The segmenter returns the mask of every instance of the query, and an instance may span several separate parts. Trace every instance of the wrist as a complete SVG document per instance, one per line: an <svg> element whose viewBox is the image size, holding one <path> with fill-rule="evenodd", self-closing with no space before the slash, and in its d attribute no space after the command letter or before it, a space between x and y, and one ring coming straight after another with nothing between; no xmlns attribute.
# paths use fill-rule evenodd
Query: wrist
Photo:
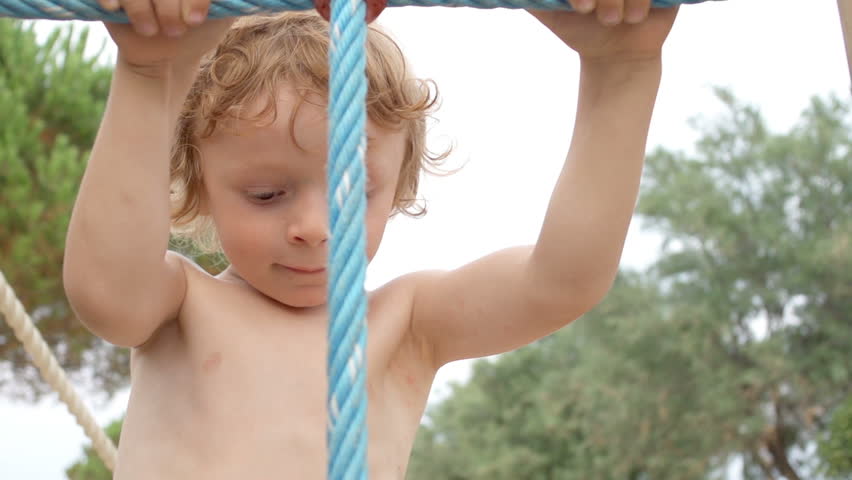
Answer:
<svg viewBox="0 0 852 480"><path fill-rule="evenodd" d="M580 56L581 69L595 73L610 75L640 75L655 74L661 71L662 63L662 56L658 53L639 56L622 57L614 56L603 57L597 56Z"/></svg>
<svg viewBox="0 0 852 480"><path fill-rule="evenodd" d="M593 115L613 118L624 117L624 112L631 112L631 117L640 118L649 117L655 102L661 79L662 63L658 60L645 62L583 62L581 66L578 105L578 116Z"/></svg>
<svg viewBox="0 0 852 480"><path fill-rule="evenodd" d="M124 94L143 99L151 105L159 105L172 115L178 115L185 99L197 75L197 65L192 68L158 67L149 66L141 67L129 64L119 59L116 63L113 79L113 90L120 90Z"/></svg>
<svg viewBox="0 0 852 480"><path fill-rule="evenodd" d="M149 64L137 64L130 61L119 53L115 66L116 70L144 81L167 84L178 83L192 83L197 75L200 60L193 62L177 64L172 62L165 62Z"/></svg>
<svg viewBox="0 0 852 480"><path fill-rule="evenodd" d="M662 74L662 59L658 56L654 58L649 58L624 60L585 58L581 58L581 78L588 84L594 85L599 88L616 87L621 87L628 84L634 87L641 85L652 85L658 87Z"/></svg>

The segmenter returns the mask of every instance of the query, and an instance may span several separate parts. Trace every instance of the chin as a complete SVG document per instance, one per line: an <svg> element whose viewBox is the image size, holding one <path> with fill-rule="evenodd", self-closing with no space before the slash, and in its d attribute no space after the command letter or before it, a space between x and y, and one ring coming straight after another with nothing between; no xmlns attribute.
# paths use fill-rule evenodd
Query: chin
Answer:
<svg viewBox="0 0 852 480"><path fill-rule="evenodd" d="M288 292L275 299L281 303L294 308L308 308L324 306L327 302L326 288L310 288L310 291L303 291Z"/></svg>
<svg viewBox="0 0 852 480"><path fill-rule="evenodd" d="M312 308L323 307L326 303L325 297L320 300L312 301L308 301L303 298L301 298L296 301L290 302L286 302L287 305L294 308Z"/></svg>

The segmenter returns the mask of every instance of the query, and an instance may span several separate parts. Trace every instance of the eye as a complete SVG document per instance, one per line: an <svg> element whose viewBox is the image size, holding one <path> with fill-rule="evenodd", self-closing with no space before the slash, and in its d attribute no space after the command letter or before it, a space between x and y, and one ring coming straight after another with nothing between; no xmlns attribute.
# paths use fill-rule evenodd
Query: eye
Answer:
<svg viewBox="0 0 852 480"><path fill-rule="evenodd" d="M279 190L275 191L270 191L248 192L247 194L251 200L257 203L268 203L276 198L285 194L284 190Z"/></svg>

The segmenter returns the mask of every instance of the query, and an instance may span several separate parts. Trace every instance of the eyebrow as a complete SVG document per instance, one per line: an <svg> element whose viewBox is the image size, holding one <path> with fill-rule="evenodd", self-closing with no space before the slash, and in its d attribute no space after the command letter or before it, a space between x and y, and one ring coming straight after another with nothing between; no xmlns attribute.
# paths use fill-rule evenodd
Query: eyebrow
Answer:
<svg viewBox="0 0 852 480"><path fill-rule="evenodd" d="M279 156L271 157L266 155L254 156L241 156L237 154L225 159L223 171L226 176L232 176L261 175L280 176L287 173L289 168L285 161ZM387 162L365 154L364 161L368 180L372 180L374 183L385 179L387 175ZM368 142L375 141L376 137L368 136L367 138Z"/></svg>
<svg viewBox="0 0 852 480"><path fill-rule="evenodd" d="M222 169L223 175L232 179L242 180L248 177L261 177L278 178L287 173L287 167L282 162L277 164L266 160L259 160L255 158L250 159L246 158L231 158Z"/></svg>

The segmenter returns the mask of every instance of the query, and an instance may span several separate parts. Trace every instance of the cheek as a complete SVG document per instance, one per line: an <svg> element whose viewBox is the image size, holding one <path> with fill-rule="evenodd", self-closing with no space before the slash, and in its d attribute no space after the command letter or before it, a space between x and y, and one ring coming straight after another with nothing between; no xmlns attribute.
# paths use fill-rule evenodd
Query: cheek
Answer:
<svg viewBox="0 0 852 480"><path fill-rule="evenodd" d="M239 257L247 255L253 252L257 253L267 249L272 236L262 222L253 221L251 217L244 216L239 218L232 217L216 221L217 230L225 253L231 258Z"/></svg>
<svg viewBox="0 0 852 480"><path fill-rule="evenodd" d="M226 199L223 201L211 202L211 212L224 253L235 264L241 263L242 259L267 252L279 241L277 237L278 233L275 228L275 224L264 211L253 208L254 206L232 199Z"/></svg>

